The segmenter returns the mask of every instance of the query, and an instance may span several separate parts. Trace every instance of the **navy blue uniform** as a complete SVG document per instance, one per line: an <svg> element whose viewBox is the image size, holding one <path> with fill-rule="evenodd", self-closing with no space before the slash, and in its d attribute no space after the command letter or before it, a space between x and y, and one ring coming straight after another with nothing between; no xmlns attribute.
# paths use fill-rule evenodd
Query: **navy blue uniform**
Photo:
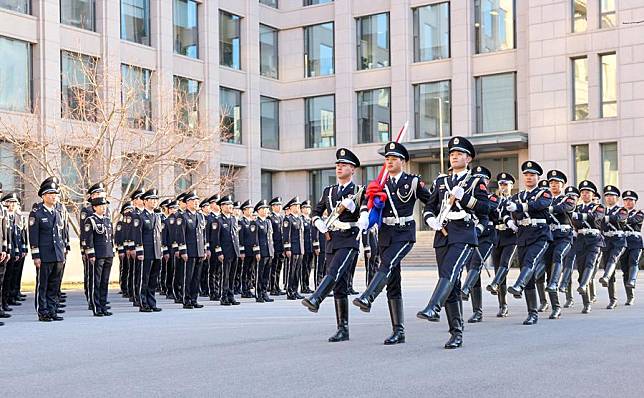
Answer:
<svg viewBox="0 0 644 398"><path fill-rule="evenodd" d="M255 267L255 263L254 248L257 243L257 227L254 221L243 216L239 223L240 227L240 232L241 238L240 240L244 242L243 249L244 258L242 261L241 284L241 292L244 297L251 297L251 288L254 284L252 281L253 268Z"/></svg>
<svg viewBox="0 0 644 398"><path fill-rule="evenodd" d="M310 292L309 282L312 266L312 262L314 258L313 247L313 228L310 217L302 215L304 231L304 252L302 262L301 292Z"/></svg>
<svg viewBox="0 0 644 398"><path fill-rule="evenodd" d="M497 195L493 194L488 194L488 214L478 220L477 228L479 232L478 240L479 240L478 250L475 251L467 264L468 275L463 287L463 299L466 299L466 295L470 292L473 287L480 288L481 286L480 273L485 262L493 251L494 245L497 239L497 235L496 224L494 220L497 213L499 199Z"/></svg>
<svg viewBox="0 0 644 398"><path fill-rule="evenodd" d="M314 282L316 289L321 280L326 274L325 262L326 252L326 239L325 234L321 233L312 223L311 229L312 239L312 244L314 252L318 251L318 255L314 259L315 276L314 274ZM321 220L326 223L326 217L322 217Z"/></svg>
<svg viewBox="0 0 644 398"><path fill-rule="evenodd" d="M362 243L366 273L366 285L369 285L374 275L377 271L380 265L378 253L378 228L376 224L369 229L362 231Z"/></svg>
<svg viewBox="0 0 644 398"><path fill-rule="evenodd" d="M221 302L224 306L234 302L234 292L232 288L233 270L233 265L237 260L240 255L240 247L244 245L239 239L239 226L236 219L233 215L227 216L221 213L211 231L211 241L215 246L215 253L223 256L221 278Z"/></svg>
<svg viewBox="0 0 644 398"><path fill-rule="evenodd" d="M627 248L627 244L625 234L623 230L624 225L628 216L628 211L624 208L616 205L605 209L605 214L600 224L600 228L604 237L605 245L602 251L602 267L604 270L604 274L600 281L604 287L608 287L609 298L612 304L617 301L615 289L615 270L619 263L622 256Z"/></svg>
<svg viewBox="0 0 644 398"><path fill-rule="evenodd" d="M177 219L177 238L178 248L181 255L187 255L188 259L183 262L183 304L188 306L197 304L202 264L206 254L206 220L203 214L186 210Z"/></svg>
<svg viewBox="0 0 644 398"><path fill-rule="evenodd" d="M261 297L263 299L267 298L268 290L268 283L270 275L271 261L274 255L274 248L272 224L270 220L259 217L255 220L256 230L256 241L257 243L254 249L254 253L260 255L260 259L257 263L255 286L255 294L258 299Z"/></svg>
<svg viewBox="0 0 644 398"><path fill-rule="evenodd" d="M284 247L282 233L282 223L284 219L284 215L277 213L272 213L269 217L272 224L274 248L275 254L272 260L270 278L269 284L270 284L269 288L272 294L279 293L280 289L279 284L279 278L284 262Z"/></svg>
<svg viewBox="0 0 644 398"><path fill-rule="evenodd" d="M644 219L644 211L634 209L629 211L624 225L627 247L626 251L623 255L621 265L627 297L627 302L633 300L633 288L635 288L639 266L639 262L643 247L642 236L641 232Z"/></svg>
<svg viewBox="0 0 644 398"><path fill-rule="evenodd" d="M576 255L575 261L579 272L579 278L580 286L578 290L582 296L585 306L590 303L590 299L587 293L586 288L590 282L597 262L601 253L601 249L604 245L604 241L599 229L599 224L604 215L605 210L603 206L592 203L583 203L576 206L571 218L573 226L576 228L577 234L575 245Z"/></svg>
<svg viewBox="0 0 644 398"><path fill-rule="evenodd" d="M282 233L284 248L286 253L290 253L290 257L285 258L286 270L286 278L287 284L286 289L288 297L291 298L297 293L301 274L302 260L304 252L304 227L302 218L291 214L285 217L282 224Z"/></svg>
<svg viewBox="0 0 644 398"><path fill-rule="evenodd" d="M516 227L509 222L512 221L511 214L505 208L511 198L501 195L498 199L498 205L495 212L491 214L490 220L494 223L497 232L492 257L492 261L495 271L495 276L492 282L488 285L486 289L498 297L500 311L498 316L502 317L507 315L507 303L506 299L507 287L507 282L506 278L517 250L517 238L516 233L512 227Z"/></svg>
<svg viewBox="0 0 644 398"><path fill-rule="evenodd" d="M212 254L208 262L207 275L208 273L208 292L210 300L220 300L221 294L221 279L222 265L217 256L221 253L221 248L216 247L215 239L217 238L219 222L218 222L219 214L212 212L208 214L206 221L206 231L207 241ZM216 253L216 249L220 250Z"/></svg>
<svg viewBox="0 0 644 398"><path fill-rule="evenodd" d="M143 260L139 269L139 292L140 304L142 308L156 308L156 302L155 293L157 287L163 253L162 231L163 229L162 222L158 213L144 209L138 213L138 218L135 218L134 232L134 240L137 247L137 256L141 251L142 246Z"/></svg>
<svg viewBox="0 0 644 398"><path fill-rule="evenodd" d="M107 298L110 273L113 261L114 253L114 241L112 224L111 219L107 216L99 216L94 212L85 218L83 227L84 237L84 245L88 263L88 274L90 304L94 313L107 313Z"/></svg>

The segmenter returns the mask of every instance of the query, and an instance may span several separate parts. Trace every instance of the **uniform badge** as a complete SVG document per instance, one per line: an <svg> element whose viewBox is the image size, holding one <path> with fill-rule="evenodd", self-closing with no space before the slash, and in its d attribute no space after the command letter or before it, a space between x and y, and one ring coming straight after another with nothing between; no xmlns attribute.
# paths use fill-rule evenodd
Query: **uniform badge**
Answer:
<svg viewBox="0 0 644 398"><path fill-rule="evenodd" d="M480 166L478 166L476 170L477 172L481 172L482 170Z"/></svg>
<svg viewBox="0 0 644 398"><path fill-rule="evenodd" d="M454 140L454 144L459 144L460 141L459 138L455 138Z"/></svg>
<svg viewBox="0 0 644 398"><path fill-rule="evenodd" d="M284 227L288 227L289 226L289 222L288 221L284 221L283 226Z"/></svg>
<svg viewBox="0 0 644 398"><path fill-rule="evenodd" d="M343 148L340 152L341 157L342 156L345 156L346 152Z"/></svg>
<svg viewBox="0 0 644 398"><path fill-rule="evenodd" d="M212 229L215 230L218 228L218 224L219 223L215 222L213 223L212 224Z"/></svg>
<svg viewBox="0 0 644 398"><path fill-rule="evenodd" d="M553 170L551 173L551 176L555 176L556 174L557 173Z"/></svg>
<svg viewBox="0 0 644 398"><path fill-rule="evenodd" d="M91 226L90 224L86 224L85 227L85 231L88 232L91 230Z"/></svg>
<svg viewBox="0 0 644 398"><path fill-rule="evenodd" d="M251 225L250 228L251 232L254 232L256 228L255 229L255 225Z"/></svg>
<svg viewBox="0 0 644 398"><path fill-rule="evenodd" d="M405 189L408 189L409 187L408 183L407 185L406 183L404 186Z"/></svg>
<svg viewBox="0 0 644 398"><path fill-rule="evenodd" d="M126 223L131 223L131 217L127 217L126 219Z"/></svg>
<svg viewBox="0 0 644 398"><path fill-rule="evenodd" d="M586 180L583 185L586 186L588 186L588 182Z"/></svg>
<svg viewBox="0 0 644 398"><path fill-rule="evenodd" d="M501 176L502 178L506 178L506 174L504 172Z"/></svg>
<svg viewBox="0 0 644 398"><path fill-rule="evenodd" d="M86 214L85 212L81 212L81 220L85 219L86 218Z"/></svg>
<svg viewBox="0 0 644 398"><path fill-rule="evenodd" d="M182 223L181 218L178 218L176 222L178 224L176 225L181 225Z"/></svg>
<svg viewBox="0 0 644 398"><path fill-rule="evenodd" d="M139 223L139 221L140 220L136 219L134 221L134 227L138 227Z"/></svg>
<svg viewBox="0 0 644 398"><path fill-rule="evenodd" d="M35 224L35 218L33 217L29 217L29 225L32 226Z"/></svg>
<svg viewBox="0 0 644 398"><path fill-rule="evenodd" d="M173 218L169 218L169 222L172 226L175 222L175 219Z"/></svg>
<svg viewBox="0 0 644 398"><path fill-rule="evenodd" d="M395 149L395 143L391 143L389 147L391 149Z"/></svg>
<svg viewBox="0 0 644 398"><path fill-rule="evenodd" d="M118 223L116 230L119 231L122 229L122 226L119 224Z"/></svg>

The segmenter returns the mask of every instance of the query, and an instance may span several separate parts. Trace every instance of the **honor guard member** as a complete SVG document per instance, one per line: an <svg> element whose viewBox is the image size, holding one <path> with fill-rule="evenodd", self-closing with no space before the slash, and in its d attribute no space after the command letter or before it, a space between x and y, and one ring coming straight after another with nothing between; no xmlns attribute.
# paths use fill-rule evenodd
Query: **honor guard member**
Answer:
<svg viewBox="0 0 644 398"><path fill-rule="evenodd" d="M245 257L245 248L243 244L240 244L240 249L240 253L236 261L233 263L231 271L231 289L233 290L233 294L237 295L241 294L241 276L243 261ZM233 201L233 214L238 224L238 231L241 231L241 202L237 201ZM240 243L242 238L240 234Z"/></svg>
<svg viewBox="0 0 644 398"><path fill-rule="evenodd" d="M162 236L163 230L163 224L160 217L160 214L156 212L159 197L156 189L150 189L140 195L144 205L144 209L139 213L141 243L143 250L143 257L140 278L141 276L140 284L141 312L159 312L162 310L157 307L155 294L157 287L164 250L164 245ZM135 242L139 247L139 242Z"/></svg>
<svg viewBox="0 0 644 398"><path fill-rule="evenodd" d="M326 254L326 236L318 230L316 226L312 222L312 243L315 257L314 262L314 285L316 289L323 278L326 274L325 260ZM325 211L320 219L325 223L328 218L327 212Z"/></svg>
<svg viewBox="0 0 644 398"><path fill-rule="evenodd" d="M60 213L56 208L56 197L59 193L58 183L50 182L42 185L37 194L43 199L31 212L29 218L29 238L32 258L36 269L37 275L35 297L35 304L39 321L59 321L64 319L57 314L58 295L66 248L64 237L64 222Z"/></svg>
<svg viewBox="0 0 644 398"><path fill-rule="evenodd" d="M328 339L329 343L349 340L348 317L348 274L349 266L359 251L360 230L365 229L368 225L368 214L366 204L366 199L363 188L355 184L352 180L356 168L361 166L358 157L346 148L341 148L336 151L336 176L338 183L324 188L322 195L312 213L312 222L319 231L327 235L326 250L326 275L314 293L301 301L311 312L317 312L321 303L333 289L334 296L337 328L336 333ZM321 218L326 210L330 215L330 221L324 222Z"/></svg>
<svg viewBox="0 0 644 398"><path fill-rule="evenodd" d="M133 297L129 300L133 302L133 306L141 308L141 301L140 297L141 287L140 281L141 282L143 254L143 247L134 240L138 230L138 234L140 237L140 226L141 222L140 217L140 213L145 209L141 197L145 191L142 189L137 189L132 193L130 198L134 207L134 208L130 214L131 220L129 231L129 243L128 252L131 259L130 276L133 288Z"/></svg>
<svg viewBox="0 0 644 398"><path fill-rule="evenodd" d="M279 286L279 281L284 261L284 250L282 234L282 226L284 215L281 213L282 209L282 200L279 196L272 199L269 204L271 205L271 213L270 218L273 230L273 238L275 254L272 260L270 280L270 286L269 286L271 295L283 295L284 293Z"/></svg>
<svg viewBox="0 0 644 398"><path fill-rule="evenodd" d="M184 288L184 284L183 286L185 264L179 248L179 240L183 240L183 222L178 219L182 218L186 208L185 198L187 193L185 192L178 195L176 199L178 206L173 218L169 219L170 229L169 233L172 239L172 246L174 249L174 266L173 289L175 298L174 301L177 304L183 304Z"/></svg>
<svg viewBox="0 0 644 398"><path fill-rule="evenodd" d="M196 192L193 191L188 193L183 197L186 204L186 209L177 220L177 225L180 229L178 235L178 243L180 254L184 264L183 281L183 308L187 309L200 308L204 306L198 303L198 298L201 268L206 254L206 221L204 216L197 211L199 197Z"/></svg>
<svg viewBox="0 0 644 398"><path fill-rule="evenodd" d="M599 195L595 184L587 180L583 180L578 187L582 203L578 204L572 214L572 223L577 232L576 243L576 262L579 274L579 284L578 291L582 298L583 306L582 313L586 314L591 311L591 302L588 289L589 284L594 274L595 266L601 253L601 249L604 245L603 238L599 229L599 225L605 214L605 210L602 205L594 203L593 198Z"/></svg>
<svg viewBox="0 0 644 398"><path fill-rule="evenodd" d="M126 236L126 220L133 208L131 202L132 201L125 201L121 206L119 219L116 224L114 234L114 242L118 255L120 264L119 271L119 281L123 298L129 298L131 293L131 287L128 282L128 278L129 260L126 254L125 240Z"/></svg>
<svg viewBox="0 0 644 398"><path fill-rule="evenodd" d="M178 245L175 239L176 215L178 208L178 202L174 199L170 199L167 205L168 214L164 221L163 236L164 245L165 245L168 251L164 254L164 258L167 258L166 263L166 279L161 282L165 284L166 298L170 300L176 300L176 295L174 290L175 282L175 268L177 260L175 256L175 252L178 252Z"/></svg>
<svg viewBox="0 0 644 398"><path fill-rule="evenodd" d="M563 308L569 308L573 306L574 302L572 294L572 284L571 282L573 269L575 268L577 233L571 221L572 232L571 230L572 240L571 248L568 252L564 259L564 262L562 274L559 286L559 292L566 293L566 301L563 306ZM565 195L573 199L575 204L573 211L576 207L580 194L578 189L573 186L569 186L564 189Z"/></svg>
<svg viewBox="0 0 644 398"><path fill-rule="evenodd" d="M206 237L205 243L206 249L206 254L202 262L201 266L199 284L199 295L202 297L209 297L208 274L208 270L210 255L208 234L208 230L206 227L204 230L204 234ZM198 213L202 216L207 226L210 213L211 211L209 202L207 197L201 201L199 205L199 209Z"/></svg>
<svg viewBox="0 0 644 398"><path fill-rule="evenodd" d="M502 172L497 175L498 191L497 189L498 204L496 211L491 218L495 225L497 232L497 239L494 245L492 256L495 272L495 276L491 283L485 288L498 298L499 308L497 315L499 318L508 316L508 308L506 299L507 293L507 282L506 278L517 250L517 243L516 232L518 229L515 222L512 218L510 213L506 210L506 206L511 197L515 179L510 173Z"/></svg>
<svg viewBox="0 0 644 398"><path fill-rule="evenodd" d="M97 197L89 201L92 207L92 213L85 218L83 228L87 258L89 265L89 288L90 302L94 316L100 317L113 315L108 310L107 301L109 278L114 255L114 250L113 231L111 219L107 214L107 207L109 203L105 197Z"/></svg>
<svg viewBox="0 0 644 398"><path fill-rule="evenodd" d="M91 302L91 298L89 295L88 290L89 286L92 282L89 276L89 268L88 257L86 251L86 233L83 228L84 223L86 218L93 213L93 207L91 204L91 200L101 196L105 196L104 184L100 182L90 186L87 192L87 198L88 204L80 209L80 220L79 224L81 228L79 239L80 241L80 247L82 255L83 270L84 276L84 290L86 299L90 307L92 307Z"/></svg>
<svg viewBox="0 0 644 398"><path fill-rule="evenodd" d="M472 255L467 265L467 276L461 290L461 299L467 301L471 293L472 298L472 303L473 315L468 319L468 323L476 323L481 322L483 318L482 299L482 292L480 276L483 266L492 252L495 243L497 239L496 224L492 221L497 213L498 197L495 193L488 193L488 214L479 219L477 224L479 245ZM473 172L473 178L479 178L487 187L491 178L491 172L486 168L482 166L477 166Z"/></svg>
<svg viewBox="0 0 644 398"><path fill-rule="evenodd" d="M251 291L251 286L252 284L250 278L252 273L251 270L255 265L254 247L256 246L256 226L252 216L253 208L249 200L247 200L239 205L242 212L242 216L239 221L240 231L240 241L244 241L243 251L240 255L242 262L241 285L241 298L255 298Z"/></svg>
<svg viewBox="0 0 644 398"><path fill-rule="evenodd" d="M474 249L478 245L477 230L477 219L486 219L489 209L487 188L480 178L474 177L469 165L476 155L474 146L464 137L453 137L448 144L450 165L452 170L451 175L441 175L433 182L430 196L425 206L424 219L428 226L437 232L433 243L438 261L439 277L436 287L425 309L417 313L418 318L434 322L439 321L441 308L444 304L449 327L450 338L445 345L446 350L462 347L463 320L460 277L463 266L468 263ZM382 245L384 226L380 236Z"/></svg>
<svg viewBox="0 0 644 398"><path fill-rule="evenodd" d="M301 283L301 293L308 294L313 292L310 288L310 276L314 257L313 248L313 237L311 220L310 216L312 209L310 200L304 200L300 206L302 216L304 232L304 252L302 264Z"/></svg>
<svg viewBox="0 0 644 398"><path fill-rule="evenodd" d="M368 286L380 265L378 253L378 228L376 224L370 228L362 231L362 241L364 258L366 281L366 286Z"/></svg>
<svg viewBox="0 0 644 398"><path fill-rule="evenodd" d="M602 286L608 288L609 302L607 309L614 309L617 304L617 300L615 286L615 271L619 262L627 247L625 234L623 228L628 216L628 210L622 207L617 204L621 194L618 188L612 185L607 185L603 190L604 195L605 209L604 217L601 221L601 230L604 237L605 246L602 250L602 255L601 259L604 275L598 279Z"/></svg>
<svg viewBox="0 0 644 398"><path fill-rule="evenodd" d="M207 199L210 205L210 212L206 220L207 225L206 226L207 231L206 235L208 240L208 244L211 251L211 255L206 266L204 262L204 272L207 272L208 276L208 285L209 301L219 301L221 297L221 271L222 265L219 260L215 252L214 254L215 245L213 241L214 235L210 234L213 228L217 228L218 224L217 220L220 216L221 212L219 205L217 203L221 197L217 194L216 194Z"/></svg>
<svg viewBox="0 0 644 398"><path fill-rule="evenodd" d="M547 276L548 285L544 288L548 294L552 308L549 319L558 319L561 315L561 308L558 296L559 281L561 277L565 259L572 247L573 233L570 216L576 205L576 199L565 194L564 187L567 182L567 178L565 174L558 170L550 170L547 174L549 185L549 190L553 197L552 204L548 207L550 228L552 232L552 241L544 255L545 273L541 280L544 284Z"/></svg>
<svg viewBox="0 0 644 398"><path fill-rule="evenodd" d="M624 208L628 211L628 215L624 224L624 228L627 244L627 248L622 257L622 262L621 266L623 273L624 284L627 297L625 304L627 306L633 305L634 301L634 290L636 286L637 276L639 268L639 262L641 255L643 246L641 230L644 219L644 212L635 208L638 198L638 193L628 190L622 193Z"/></svg>
<svg viewBox="0 0 644 398"><path fill-rule="evenodd" d="M284 218L282 226L282 234L287 265L286 272L286 282L287 300L304 299L298 292L299 286L299 281L301 274L302 260L304 252L304 231L303 220L300 215L300 202L298 197L293 197L284 207L285 210L289 210L290 214Z"/></svg>
<svg viewBox="0 0 644 398"><path fill-rule="evenodd" d="M243 244L239 237L239 226L233 212L233 201L231 195L221 196L218 202L222 212L220 216L217 220L217 229L210 232L215 235L215 251L222 266L221 281L221 295L220 304L224 306L237 305L241 304L234 299L233 282L233 265L240 256L240 249Z"/></svg>
<svg viewBox="0 0 644 398"><path fill-rule="evenodd" d="M521 298L524 292L528 312L528 316L522 324L527 325L535 325L538 320L538 302L535 281L544 270L543 257L552 239L552 233L548 224L549 208L552 203L552 194L546 189L537 187L538 177L543 174L543 170L539 164L530 160L523 163L521 167L524 184L526 189L512 196L506 205L506 209L510 212L518 225L517 237L518 259L521 269L519 276L515 284L507 290L517 298ZM537 268L542 264L541 271Z"/></svg>
<svg viewBox="0 0 644 398"><path fill-rule="evenodd" d="M255 293L257 302L272 302L275 301L268 296L268 284L270 276L271 262L274 253L274 249L272 224L269 218L270 212L270 206L266 200L261 200L254 206L254 212L258 215L255 221L257 242L254 251L256 258L257 268L256 272Z"/></svg>

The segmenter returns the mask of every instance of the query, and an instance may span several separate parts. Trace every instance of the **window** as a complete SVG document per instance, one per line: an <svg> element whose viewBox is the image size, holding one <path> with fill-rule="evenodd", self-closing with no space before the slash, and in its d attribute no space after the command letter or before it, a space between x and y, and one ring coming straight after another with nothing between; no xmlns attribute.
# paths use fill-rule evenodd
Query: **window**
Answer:
<svg viewBox="0 0 644 398"><path fill-rule="evenodd" d="M373 69L390 66L389 35L389 13L385 13L357 18L357 70Z"/></svg>
<svg viewBox="0 0 644 398"><path fill-rule="evenodd" d="M240 48L241 44L240 39L240 23L241 17L222 11L219 12L219 45L220 65L236 69L241 69L240 52Z"/></svg>
<svg viewBox="0 0 644 398"><path fill-rule="evenodd" d="M150 5L149 0L121 0L121 39L149 46L150 44Z"/></svg>
<svg viewBox="0 0 644 398"><path fill-rule="evenodd" d="M28 14L32 13L30 7L31 0L0 0L0 8L6 9L17 12Z"/></svg>
<svg viewBox="0 0 644 398"><path fill-rule="evenodd" d="M194 0L174 0L173 16L174 20L174 52L183 55L193 58L199 58L198 45L198 3Z"/></svg>
<svg viewBox="0 0 644 398"><path fill-rule="evenodd" d="M90 178L89 171L89 154L83 149L72 147L65 147L61 154L61 179L69 189L68 190L69 198L75 202L83 202L86 190L89 185Z"/></svg>
<svg viewBox="0 0 644 398"><path fill-rule="evenodd" d="M358 143L369 143L386 142L390 140L390 121L391 117L390 100L390 88L382 88L371 90L361 91L357 92L358 141Z"/></svg>
<svg viewBox="0 0 644 398"><path fill-rule="evenodd" d="M513 156L490 158L481 158L477 157L470 165L470 169L479 166L484 166L490 170L492 178L488 185L488 189L491 193L498 189L498 184L495 178L500 172L509 172L514 175L519 169L518 156ZM426 179L435 178L436 174L431 176L425 176L428 178ZM515 184L515 189L518 189L518 184Z"/></svg>
<svg viewBox="0 0 644 398"><path fill-rule="evenodd" d="M515 48L515 29L514 0L475 0L475 24L476 46L476 53L487 53Z"/></svg>
<svg viewBox="0 0 644 398"><path fill-rule="evenodd" d="M85 55L62 51L61 54L61 103L62 107L61 111L62 117L80 120L93 121L96 119L96 95L97 97L96 66L97 62L95 58Z"/></svg>
<svg viewBox="0 0 644 398"><path fill-rule="evenodd" d="M333 0L303 0L303 6L307 6L320 4L324 4L333 2Z"/></svg>
<svg viewBox="0 0 644 398"><path fill-rule="evenodd" d="M588 63L586 57L572 59L573 77L572 85L573 83L573 120L580 120L587 119L589 115L588 88Z"/></svg>
<svg viewBox="0 0 644 398"><path fill-rule="evenodd" d="M617 81L616 83L617 76L616 53L606 54L600 56L601 70L601 117L613 117L617 116Z"/></svg>
<svg viewBox="0 0 644 398"><path fill-rule="evenodd" d="M331 147L335 146L335 96L332 95L305 98L305 129L306 133L305 140L305 148L314 148Z"/></svg>
<svg viewBox="0 0 644 398"><path fill-rule="evenodd" d="M19 154L16 153L12 144L5 142L0 142L0 182L2 185L2 189L5 194L15 192L23 199L24 185L20 174L25 172L25 165L21 160Z"/></svg>
<svg viewBox="0 0 644 398"><path fill-rule="evenodd" d="M585 32L587 29L587 0L571 0L572 8L572 32L576 33L579 32Z"/></svg>
<svg viewBox="0 0 644 398"><path fill-rule="evenodd" d="M516 121L516 73L506 73L500 74L477 77L476 84L477 133L485 133L516 130L517 126Z"/></svg>
<svg viewBox="0 0 644 398"><path fill-rule="evenodd" d="M414 104L415 138L419 139L440 137L440 135L447 136L451 135L451 81L438 81L440 82L426 83L414 85Z"/></svg>
<svg viewBox="0 0 644 398"><path fill-rule="evenodd" d="M128 126L137 129L151 130L151 71L146 69L123 64L121 67L121 75L122 81L121 94L122 104L125 109L127 114Z"/></svg>
<svg viewBox="0 0 644 398"><path fill-rule="evenodd" d="M304 39L305 47L304 51L305 77L325 76L334 74L334 22L310 26L304 28Z"/></svg>
<svg viewBox="0 0 644 398"><path fill-rule="evenodd" d="M60 0L60 22L63 24L70 25L82 29L95 31L95 0Z"/></svg>
<svg viewBox="0 0 644 398"><path fill-rule="evenodd" d="M234 166L225 164L220 164L220 191L221 195L231 195L235 198L235 183L240 182L241 167Z"/></svg>
<svg viewBox="0 0 644 398"><path fill-rule="evenodd" d="M589 149L589 145L585 144L580 145L572 145L574 164L573 170L574 176L574 182L575 186L578 186L580 182L589 178L590 172Z"/></svg>
<svg viewBox="0 0 644 398"><path fill-rule="evenodd" d="M376 180L382 166L376 165L370 166L361 166L360 171L361 169L361 184L366 186L372 181Z"/></svg>
<svg viewBox="0 0 644 398"><path fill-rule="evenodd" d="M189 161L185 160L180 160L175 163L174 168L174 191L176 194L187 191L193 187L195 178L195 173L197 165L196 162Z"/></svg>
<svg viewBox="0 0 644 398"><path fill-rule="evenodd" d="M175 97L174 102L175 112L175 116L177 120L177 128L185 131L195 129L198 127L199 119L199 100L200 84L198 81L182 77L176 76L174 78L174 93Z"/></svg>
<svg viewBox="0 0 644 398"><path fill-rule="evenodd" d="M260 24L260 74L263 76L278 79L278 31L271 27Z"/></svg>
<svg viewBox="0 0 644 398"><path fill-rule="evenodd" d="M241 92L237 90L221 87L220 88L220 118L222 125L222 141L235 144L242 144L241 93Z"/></svg>
<svg viewBox="0 0 644 398"><path fill-rule="evenodd" d="M312 203L317 204L320 199L325 187L331 185L336 184L336 180L335 169L323 169L319 170L313 170L309 172L309 197Z"/></svg>
<svg viewBox="0 0 644 398"><path fill-rule="evenodd" d="M600 0L600 28L609 28L617 26L616 7L616 0Z"/></svg>
<svg viewBox="0 0 644 398"><path fill-rule="evenodd" d="M32 63L31 44L23 41L0 37L0 73L0 109L14 111L31 112L32 88Z"/></svg>
<svg viewBox="0 0 644 398"><path fill-rule="evenodd" d="M275 8L278 8L278 0L259 0L259 3L262 4Z"/></svg>
<svg viewBox="0 0 644 398"><path fill-rule="evenodd" d="M269 200L273 197L273 181L272 183L273 176L273 172L265 170L261 170L261 186L262 198Z"/></svg>
<svg viewBox="0 0 644 398"><path fill-rule="evenodd" d="M449 58L450 56L450 4L446 2L415 8L413 13L414 62L418 62Z"/></svg>
<svg viewBox="0 0 644 398"><path fill-rule="evenodd" d="M619 186L618 152L617 143L607 143L601 144L602 170L602 186L611 185Z"/></svg>
<svg viewBox="0 0 644 398"><path fill-rule="evenodd" d="M261 147L271 149L279 149L279 101L272 98L261 96L260 99L260 111L261 117L260 121L261 139Z"/></svg>

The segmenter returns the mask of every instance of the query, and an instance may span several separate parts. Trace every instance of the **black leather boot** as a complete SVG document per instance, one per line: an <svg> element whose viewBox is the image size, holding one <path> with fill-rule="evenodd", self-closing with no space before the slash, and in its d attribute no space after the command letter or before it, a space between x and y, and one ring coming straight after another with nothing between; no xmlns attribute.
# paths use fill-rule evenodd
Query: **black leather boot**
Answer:
<svg viewBox="0 0 644 398"><path fill-rule="evenodd" d="M417 313L417 318L433 322L438 322L440 319L440 311L451 291L454 285L448 278L439 278L434 291L426 307Z"/></svg>
<svg viewBox="0 0 644 398"><path fill-rule="evenodd" d="M566 295L566 301L563 307L565 308L569 308L573 307L574 304L574 300L572 294L572 287L569 283L565 291Z"/></svg>
<svg viewBox="0 0 644 398"><path fill-rule="evenodd" d="M308 308L312 312L317 313L322 302L332 290L335 284L335 280L332 276L326 275L314 293L310 297L302 299L302 304Z"/></svg>
<svg viewBox="0 0 644 398"><path fill-rule="evenodd" d="M580 280L578 289L577 290L582 296L587 293L588 293L588 286L591 280L593 273L593 268L591 267L583 270Z"/></svg>
<svg viewBox="0 0 644 398"><path fill-rule="evenodd" d="M572 277L572 273L573 271L572 267L568 268L567 266L562 272L561 281L558 288L561 293L567 292L568 288L569 288Z"/></svg>
<svg viewBox="0 0 644 398"><path fill-rule="evenodd" d="M638 266L630 266L629 269L628 276L628 280L625 284L625 288L635 289L638 272Z"/></svg>
<svg viewBox="0 0 644 398"><path fill-rule="evenodd" d="M453 349L460 348L463 342L462 338L463 330L463 319L461 309L458 302L451 302L445 304L445 310L448 321L449 328L449 332L451 336L449 340L445 343L444 348L447 349Z"/></svg>
<svg viewBox="0 0 644 398"><path fill-rule="evenodd" d="M521 298L523 293L525 286L532 276L534 271L529 267L522 267L520 273L519 277L514 285L508 288L508 292L516 298Z"/></svg>
<svg viewBox="0 0 644 398"><path fill-rule="evenodd" d="M537 311L538 301L536 289L531 289L529 290L525 290L525 295L528 312L528 317L524 320L523 325L533 325L537 323L538 319L538 309Z"/></svg>
<svg viewBox="0 0 644 398"><path fill-rule="evenodd" d="M616 289L615 282L614 280L609 280L607 286L608 289L609 303L606 308L609 309L614 309L617 305Z"/></svg>
<svg viewBox="0 0 644 398"><path fill-rule="evenodd" d="M507 286L505 285L500 285L498 291L499 312L498 312L496 316L500 318L507 317L508 315L508 308L506 300Z"/></svg>
<svg viewBox="0 0 644 398"><path fill-rule="evenodd" d="M586 314L590 313L592 309L591 307L591 303L587 292L585 292L581 294L582 298L583 308L581 312L582 314Z"/></svg>
<svg viewBox="0 0 644 398"><path fill-rule="evenodd" d="M482 301L482 288L479 286L474 286L471 290L472 301L473 315L468 319L468 323L478 323L483 320Z"/></svg>
<svg viewBox="0 0 644 398"><path fill-rule="evenodd" d="M337 326L337 330L335 334L328 339L329 342L339 342L349 340L348 317L348 298L344 297L344 298L335 299L335 307Z"/></svg>
<svg viewBox="0 0 644 398"><path fill-rule="evenodd" d="M561 309L558 296L558 294L555 290L555 292L548 292L548 294L550 299L552 310L549 319L559 319L561 315Z"/></svg>
<svg viewBox="0 0 644 398"><path fill-rule="evenodd" d="M387 284L387 277L385 273L378 271L374 276L369 285L363 293L358 297L353 300L353 304L358 307L364 312L370 313L371 305Z"/></svg>
<svg viewBox="0 0 644 398"><path fill-rule="evenodd" d="M537 282L535 283L537 292L538 294L540 304L538 310L538 312L544 312L549 309L549 305L546 296L545 285L545 281L541 281L543 282Z"/></svg>
<svg viewBox="0 0 644 398"><path fill-rule="evenodd" d="M626 293L627 299L624 305L627 306L632 306L634 303L634 293L632 288L626 287Z"/></svg>
<svg viewBox="0 0 644 398"><path fill-rule="evenodd" d="M466 277L461 289L461 296L462 300L467 301L469 300L469 297L473 290L476 283L480 276L480 269L476 269L472 268L474 269L469 270Z"/></svg>
<svg viewBox="0 0 644 398"><path fill-rule="evenodd" d="M509 269L505 267L500 267L497 271L493 280L488 286L487 284L486 290L487 290L495 296L498 292L499 286L504 282L509 271Z"/></svg>
<svg viewBox="0 0 644 398"><path fill-rule="evenodd" d="M388 299L388 305L393 331L392 335L387 338L384 342L385 345L391 345L405 343L404 318L404 314L403 303L402 299Z"/></svg>
<svg viewBox="0 0 644 398"><path fill-rule="evenodd" d="M550 278L547 287L545 288L546 292L552 293L553 292L557 292L560 278L562 271L562 264L559 262L555 262L552 266L552 271L549 276Z"/></svg>
<svg viewBox="0 0 644 398"><path fill-rule="evenodd" d="M616 268L616 262L614 261L610 261L606 264L603 276L599 278L599 281L603 287L608 287L609 284L614 272Z"/></svg>

